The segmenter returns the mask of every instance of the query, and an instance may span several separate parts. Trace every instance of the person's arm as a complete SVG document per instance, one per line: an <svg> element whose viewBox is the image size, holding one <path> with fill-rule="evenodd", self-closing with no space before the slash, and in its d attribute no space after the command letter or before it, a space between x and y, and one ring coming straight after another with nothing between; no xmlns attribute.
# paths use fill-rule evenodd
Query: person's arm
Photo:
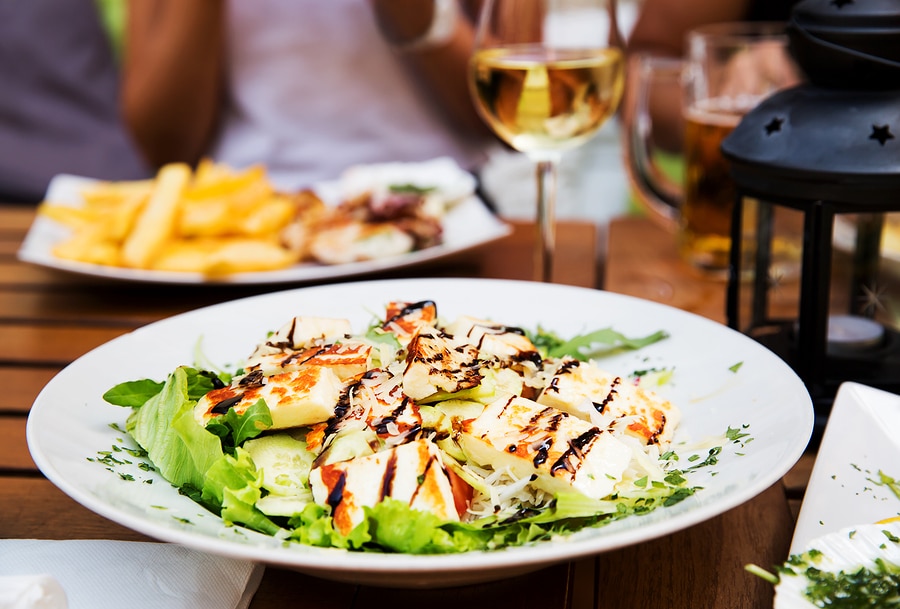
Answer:
<svg viewBox="0 0 900 609"><path fill-rule="evenodd" d="M417 40L431 25L434 9L434 2L419 0L370 0L378 24L387 39L398 47L398 56L405 62L444 111L453 124L470 132L487 135L491 132L477 114L469 92L468 73L468 63L474 44L474 21L480 2L460 2L460 10L452 34L446 42L431 47L419 48L413 46L404 50L404 44Z"/></svg>
<svg viewBox="0 0 900 609"><path fill-rule="evenodd" d="M128 24L125 42L122 83L123 117L132 135L147 161L157 166L176 161L194 163L202 157L214 133L218 120L224 83L225 6L223 0L132 0L128 7Z"/></svg>

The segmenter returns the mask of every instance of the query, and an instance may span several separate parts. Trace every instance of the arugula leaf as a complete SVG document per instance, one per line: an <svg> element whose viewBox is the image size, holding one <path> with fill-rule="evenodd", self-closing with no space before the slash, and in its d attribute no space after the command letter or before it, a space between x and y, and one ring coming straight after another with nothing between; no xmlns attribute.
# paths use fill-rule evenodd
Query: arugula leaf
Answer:
<svg viewBox="0 0 900 609"><path fill-rule="evenodd" d="M148 379L129 381L118 384L106 391L102 397L108 403L119 406L138 408L160 392L164 386L164 382L159 382Z"/></svg>
<svg viewBox="0 0 900 609"><path fill-rule="evenodd" d="M554 340L552 336L543 338L539 335L532 340L536 345L543 344L547 350L547 356L554 358L568 356L583 361L624 350L634 350L639 349L669 337L667 332L661 330L643 337L628 337L621 333L610 328L604 328L585 334L578 335L566 341Z"/></svg>
<svg viewBox="0 0 900 609"><path fill-rule="evenodd" d="M217 416L206 425L206 430L220 438L222 442L223 449L226 453L233 454L235 448L241 445L246 440L257 437L262 432L272 427L273 423L270 411L263 399L259 399L239 415L232 407L223 415Z"/></svg>
<svg viewBox="0 0 900 609"><path fill-rule="evenodd" d="M207 370L185 367L188 383L188 395L190 399L197 401L211 390L221 388L227 385L228 381L223 380L218 374Z"/></svg>
<svg viewBox="0 0 900 609"><path fill-rule="evenodd" d="M147 379L128 381L116 385L105 392L102 396L104 400L113 405L137 408L141 406L161 391L165 383ZM223 387L228 382L223 380L221 376L213 372L187 367L181 367L186 375L188 399L195 401L213 389Z"/></svg>

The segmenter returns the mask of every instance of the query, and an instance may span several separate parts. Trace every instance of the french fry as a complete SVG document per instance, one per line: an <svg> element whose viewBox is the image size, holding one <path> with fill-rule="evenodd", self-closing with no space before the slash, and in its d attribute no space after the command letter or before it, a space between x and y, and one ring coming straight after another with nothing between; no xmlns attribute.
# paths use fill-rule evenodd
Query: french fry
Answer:
<svg viewBox="0 0 900 609"><path fill-rule="evenodd" d="M296 256L275 242L266 240L236 237L224 239L219 238L211 239L207 238L173 241L166 244L162 249L155 263L154 268L167 271L194 272L210 275L221 275L240 272L248 272L284 268L297 262Z"/></svg>
<svg viewBox="0 0 900 609"><path fill-rule="evenodd" d="M201 273L212 276L280 269L308 258L308 241L328 215L327 206L311 191L289 194L278 192L269 181L262 165L237 170L204 158L193 172L185 164L173 164L162 167L154 179L128 182L99 182L82 190L83 206L75 207L45 201L40 208L41 214L71 229L72 235L55 246L54 254L61 258L99 264L158 270Z"/></svg>
<svg viewBox="0 0 900 609"><path fill-rule="evenodd" d="M115 266L119 264L119 244L105 238L101 231L93 228L89 228L75 233L67 239L57 244L52 251L55 256L65 259L109 266Z"/></svg>
<svg viewBox="0 0 900 609"><path fill-rule="evenodd" d="M259 236L270 235L277 232L291 221L296 211L294 203L286 195L269 195L263 203L247 210L246 214L241 221L241 233L250 236Z"/></svg>
<svg viewBox="0 0 900 609"><path fill-rule="evenodd" d="M179 203L191 177L191 169L187 164L176 163L163 166L158 173L154 187L147 202L136 219L134 228L125 240L122 248L121 259L124 265L137 268L149 268L165 242L172 237L178 210Z"/></svg>
<svg viewBox="0 0 900 609"><path fill-rule="evenodd" d="M105 227L105 233L107 238L121 245L132 231L137 220L138 215L147 201L149 193L136 192L125 194L118 205L108 210L104 215L103 221L98 223Z"/></svg>
<svg viewBox="0 0 900 609"><path fill-rule="evenodd" d="M194 182L194 186L199 187L204 186L226 178L234 173L227 165L214 162L212 159L204 158L199 162L195 171Z"/></svg>
<svg viewBox="0 0 900 609"><path fill-rule="evenodd" d="M224 243L212 258L206 270L207 275L225 275L240 272L249 272L278 269L287 267L297 262L297 258L288 251L276 243L258 239L234 239Z"/></svg>
<svg viewBox="0 0 900 609"><path fill-rule="evenodd" d="M82 189L81 196L87 208L102 206L117 205L122 201L137 196L148 196L154 186L154 180L149 179L145 180L125 181L116 182L104 181Z"/></svg>
<svg viewBox="0 0 900 609"><path fill-rule="evenodd" d="M185 193L183 205L177 228L178 234L185 237L197 237L255 235L270 233L289 221L292 213L285 214L276 202L269 210L270 201L275 195L262 166L254 166L242 171L235 172L210 163L201 163L197 171L194 183Z"/></svg>
<svg viewBox="0 0 900 609"><path fill-rule="evenodd" d="M48 201L41 203L37 210L40 215L45 216L59 223L74 229L79 229L90 225L97 220L96 216L84 208L77 208L65 205L55 204Z"/></svg>
<svg viewBox="0 0 900 609"><path fill-rule="evenodd" d="M181 237L214 237L228 235L231 230L234 222L230 207L227 203L217 199L185 200L181 206L179 218L177 224L177 235Z"/></svg>

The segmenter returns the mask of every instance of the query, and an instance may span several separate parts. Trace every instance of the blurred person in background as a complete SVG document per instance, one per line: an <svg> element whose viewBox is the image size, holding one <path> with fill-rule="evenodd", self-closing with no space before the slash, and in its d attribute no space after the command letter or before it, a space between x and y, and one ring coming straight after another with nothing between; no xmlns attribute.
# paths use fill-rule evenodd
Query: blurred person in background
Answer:
<svg viewBox="0 0 900 609"><path fill-rule="evenodd" d="M262 163L274 185L288 190L307 186L316 181L335 179L348 166L375 162L418 161L450 155L463 167L474 171L483 160L485 148L498 145L474 110L468 91L467 66L474 35L475 8L455 0L171 0L132 0L129 5L124 49L122 101L125 119L148 162L155 166L176 161L195 163L204 156L237 167Z"/></svg>
<svg viewBox="0 0 900 609"><path fill-rule="evenodd" d="M130 138L120 117L118 99L119 75L112 44L93 0L0 0L0 158L0 202L35 203L42 199L53 176L62 172L104 179L138 179L152 175Z"/></svg>

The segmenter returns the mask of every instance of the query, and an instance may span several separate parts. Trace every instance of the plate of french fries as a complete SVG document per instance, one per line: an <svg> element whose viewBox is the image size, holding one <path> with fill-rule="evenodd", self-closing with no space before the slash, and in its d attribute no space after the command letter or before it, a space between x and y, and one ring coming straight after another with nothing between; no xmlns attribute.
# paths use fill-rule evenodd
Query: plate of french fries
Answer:
<svg viewBox="0 0 900 609"><path fill-rule="evenodd" d="M390 163L351 167L334 181L293 192L283 192L270 183L263 165L235 168L206 159L194 167L178 163L162 166L153 179L130 181L105 181L70 175L55 176L18 254L21 260L56 269L115 279L165 283L265 283L304 282L359 275L422 263L465 251L509 234L511 228L495 216L475 194L475 178L446 157L418 163Z"/></svg>

